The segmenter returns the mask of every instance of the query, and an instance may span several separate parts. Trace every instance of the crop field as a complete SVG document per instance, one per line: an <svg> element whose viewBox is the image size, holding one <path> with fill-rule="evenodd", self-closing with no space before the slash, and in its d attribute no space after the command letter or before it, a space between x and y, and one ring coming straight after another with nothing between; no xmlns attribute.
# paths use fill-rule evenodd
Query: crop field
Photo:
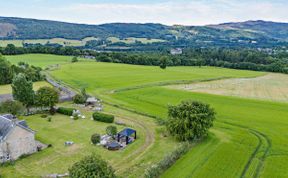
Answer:
<svg viewBox="0 0 288 178"><path fill-rule="evenodd" d="M25 62L31 65L44 68L51 65L68 63L71 62L72 57L70 56L49 55L44 54L23 54L25 55L20 55L6 56L4 57L8 60L13 64L16 64L20 62Z"/></svg>
<svg viewBox="0 0 288 178"><path fill-rule="evenodd" d="M142 113L164 119L167 119L167 105L172 104L177 104L183 100L189 99L201 101L208 103L217 111L217 117L214 125L206 139L198 143L160 177L169 177L217 177L222 178L239 177L244 178L273 177L288 178L288 103L260 100L268 98L246 99L239 97L252 97L248 93L252 93L259 89L256 81L260 80L263 91L257 95L265 97L272 94L264 93L274 89L268 87L277 83L278 91L286 92L285 75L281 75L283 79L267 73L209 67L169 67L163 71L159 67L118 64L83 61L76 63L68 63L64 61L58 70L50 71L50 75L75 89L79 89L85 87L88 93L99 97L105 101L105 112L116 114L116 119L126 122L140 131L140 139L125 151L111 152L89 145L89 137L94 131L103 133L106 125L88 120L73 121L58 115L54 116L51 123L36 116L27 117L28 124L37 131L37 136L40 141L51 143L56 146L16 162L14 167L9 166L0 169L6 177L14 174L21 177L28 177L32 175L42 175L46 173L65 172L69 166L88 152L94 151L104 157L116 170L117 175L124 177L143 177L144 170L163 158L168 153L175 149L179 144L169 137L163 137L157 130L161 128L153 119L138 113ZM191 87L201 82L209 86L210 82L222 82L222 80L242 80L246 82L239 84L235 89L251 90L245 94L230 96L223 96L223 93L204 93L200 91L187 91L184 86ZM36 65L46 66L49 61L49 55L39 56L38 60L30 60ZM69 150L63 146L63 141L74 138L76 148ZM106 103L117 104L117 108L111 106ZM227 83L227 92L232 90ZM205 91L205 85L200 89ZM63 139L57 136L63 134ZM43 63L39 61L43 58ZM90 115L85 110L85 114Z"/></svg>
<svg viewBox="0 0 288 178"><path fill-rule="evenodd" d="M11 94L12 92L12 90L11 85L0 85L0 95L7 94ZM40 88L44 86L50 86L50 84L46 82L35 82L33 85L34 90L38 90Z"/></svg>
<svg viewBox="0 0 288 178"><path fill-rule="evenodd" d="M273 101L277 101L288 102L288 75L282 74L267 74L269 75L262 76L255 78L246 78L232 79L228 79L213 81L204 82L192 84L177 85L173 86L169 86L169 88L173 88L195 92L207 93L221 95L234 96L251 98L269 100Z"/></svg>
<svg viewBox="0 0 288 178"><path fill-rule="evenodd" d="M44 45L48 43L57 44L59 44L65 46L83 46L89 41L97 39L93 37L88 37L81 40L74 40L61 38L45 39L26 40L0 40L0 47L5 47L9 44L13 44L17 47L22 47L23 45L23 43L34 44L40 44Z"/></svg>

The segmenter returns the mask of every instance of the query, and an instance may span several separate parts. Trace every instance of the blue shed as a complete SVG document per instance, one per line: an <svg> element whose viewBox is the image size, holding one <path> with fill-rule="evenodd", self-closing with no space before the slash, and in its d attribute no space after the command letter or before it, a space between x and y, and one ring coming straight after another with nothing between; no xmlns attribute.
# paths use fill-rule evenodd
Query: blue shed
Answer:
<svg viewBox="0 0 288 178"><path fill-rule="evenodd" d="M119 143L120 139L120 138L125 137L126 137L126 144L129 144L129 137L134 134L134 139L136 139L137 135L137 134L136 130L130 128L126 128L117 134L117 139Z"/></svg>

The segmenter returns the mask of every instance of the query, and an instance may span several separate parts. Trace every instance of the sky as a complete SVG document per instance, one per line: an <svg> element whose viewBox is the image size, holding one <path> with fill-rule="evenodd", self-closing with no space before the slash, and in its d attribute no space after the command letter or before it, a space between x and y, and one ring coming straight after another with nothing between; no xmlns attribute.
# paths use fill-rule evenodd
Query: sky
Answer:
<svg viewBox="0 0 288 178"><path fill-rule="evenodd" d="M173 0L98 0L0 0L0 16L31 18L78 23L93 24L98 24L118 22L137 23L159 23L169 25L200 25L215 24L229 22L238 22L250 20L263 20L281 22L288 22L288 0Z"/></svg>

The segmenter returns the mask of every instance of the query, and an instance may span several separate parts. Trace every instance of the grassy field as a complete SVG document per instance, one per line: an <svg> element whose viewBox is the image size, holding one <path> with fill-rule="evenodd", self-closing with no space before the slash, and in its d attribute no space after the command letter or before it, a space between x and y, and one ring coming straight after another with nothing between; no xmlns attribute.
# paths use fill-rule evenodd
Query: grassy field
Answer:
<svg viewBox="0 0 288 178"><path fill-rule="evenodd" d="M8 60L13 64L17 64L19 62L25 62L35 66L44 68L51 65L58 64L62 64L71 62L72 57L70 56L49 55L43 54L23 54L25 55L20 55L6 56L4 57Z"/></svg>
<svg viewBox="0 0 288 178"><path fill-rule="evenodd" d="M213 81L204 82L192 84L169 86L169 88L173 88L178 89L185 90L193 92L198 92L215 94L219 95L234 96L243 97L276 101L288 102L288 75L282 74L267 74L269 75L262 76L255 78L246 78L232 79L228 79Z"/></svg>
<svg viewBox="0 0 288 178"><path fill-rule="evenodd" d="M17 47L23 47L23 43L34 44L40 44L44 45L48 43L59 44L65 46L83 46L87 43L86 42L93 40L96 40L96 38L92 37L88 37L81 40L73 40L61 38L45 39L26 40L0 40L0 47L5 47L9 44L13 44Z"/></svg>
<svg viewBox="0 0 288 178"><path fill-rule="evenodd" d="M12 92L12 90L11 85L0 85L0 95L5 94L11 94ZM47 86L51 86L49 83L45 82L35 82L33 85L34 90L38 90L40 87Z"/></svg>
<svg viewBox="0 0 288 178"><path fill-rule="evenodd" d="M174 150L177 146L174 141L169 138L163 138L155 129L158 127L152 119L141 116L115 108L107 106L105 108L105 112L116 114L116 120L123 122L132 128L136 129L138 138L135 142L123 150L119 151L109 151L99 146L95 146L91 145L90 140L91 135L95 133L105 134L105 128L110 124L92 121L90 118L92 113L86 110L81 110L88 119L72 120L67 116L57 115L52 117L52 122L49 122L38 115L28 117L24 117L31 128L37 132L37 139L42 142L48 144L52 144L53 148L48 148L42 151L20 160L18 160L14 166L4 167L0 168L1 175L8 178L24 178L39 177L55 173L65 173L70 166L76 161L80 159L84 156L93 153L100 155L112 165L116 171L117 175L125 177L140 177L145 169L152 163L162 158L167 153L165 152ZM64 141L72 141L76 144L70 147L64 147ZM116 125L119 131L125 127L123 126L118 126ZM65 104L65 106L71 107L70 104Z"/></svg>
<svg viewBox="0 0 288 178"><path fill-rule="evenodd" d="M239 97L225 96L216 95L186 91L167 87L166 85L189 83L219 79L244 78L263 77L265 73L208 67L169 67L163 71L159 67L90 62L86 62L63 64L59 70L51 71L51 75L76 89L86 87L89 94L99 96L106 101L131 110L167 119L167 104L176 104L185 99L191 99L206 102L216 109L217 119L207 138L194 147L161 176L164 177L217 177L221 178L240 177L268 177L288 177L288 139L287 135L288 125L288 104L250 99L243 99ZM27 119L32 128L38 130L38 137L41 141L54 143L56 149L48 149L32 156L18 161L14 167L7 167L0 171L7 177L14 174L19 176L40 175L43 171L49 173L57 171L65 172L73 162L92 150L104 156L110 162L120 176L143 177L144 169L161 159L167 153L174 149L178 144L168 138L164 138L157 132L159 128L152 118L148 118L131 112L105 105L105 111L116 114L117 118L134 125L143 134L137 143L131 145L131 149L120 153L109 152L91 146L88 142L91 130L98 130L102 132L106 125L93 125L90 120L68 121L57 115L53 120L50 127L48 122L33 116ZM63 150L68 149L63 146L63 141L72 138L77 142L75 146L84 145L67 157ZM254 82L249 82L241 85L249 88ZM272 82L277 82L277 76ZM279 85L280 89L286 85ZM65 135L60 139L58 135ZM50 162L47 166L43 162ZM73 125L78 122L82 124ZM49 61L46 57L44 61ZM266 82L266 86L271 85ZM59 124L56 123L59 118Z"/></svg>
<svg viewBox="0 0 288 178"><path fill-rule="evenodd" d="M59 79L64 81L73 86L78 87L76 88L86 87L89 92L96 95L103 92L112 92L115 90L123 90L132 89L135 87L159 85L188 82L220 78L243 77L249 77L260 76L264 74L251 71L245 71L228 69L209 67L170 67L165 70L161 70L158 66L142 66L122 64L91 62L83 62L75 64L62 65L61 70L52 71L51 74Z"/></svg>
<svg viewBox="0 0 288 178"><path fill-rule="evenodd" d="M288 140L287 136L288 122L288 104L244 99L180 91L158 87L153 88L146 88L121 92L114 95L115 99L121 101L123 105L141 112L150 114L164 118L166 118L167 108L167 104L176 104L185 99L192 99L209 103L217 110L217 119L216 124L209 139L193 148L190 152L172 167L163 177L175 177L175 175L182 175L179 177L262 177L288 177L288 150L287 146Z"/></svg>

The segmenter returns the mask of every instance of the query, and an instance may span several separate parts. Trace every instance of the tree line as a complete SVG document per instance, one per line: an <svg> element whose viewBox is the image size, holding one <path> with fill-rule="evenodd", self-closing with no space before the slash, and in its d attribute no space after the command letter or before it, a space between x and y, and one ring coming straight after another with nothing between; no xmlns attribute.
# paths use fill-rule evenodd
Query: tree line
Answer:
<svg viewBox="0 0 288 178"><path fill-rule="evenodd" d="M165 64L168 66L213 66L237 69L241 69L261 71L288 73L288 52L284 50L280 52L265 52L256 49L244 48L234 49L226 48L189 48L185 49L182 55L171 55L168 50L153 52L98 52L91 50L87 50L78 48L70 47L35 45L30 45L24 48L22 47L16 47L11 44L4 48L0 48L0 53L7 55L11 55L31 53L38 53L62 55L83 56L93 56L97 61L102 62L122 63L140 65L151 65L156 66L163 65L163 57L165 57Z"/></svg>

